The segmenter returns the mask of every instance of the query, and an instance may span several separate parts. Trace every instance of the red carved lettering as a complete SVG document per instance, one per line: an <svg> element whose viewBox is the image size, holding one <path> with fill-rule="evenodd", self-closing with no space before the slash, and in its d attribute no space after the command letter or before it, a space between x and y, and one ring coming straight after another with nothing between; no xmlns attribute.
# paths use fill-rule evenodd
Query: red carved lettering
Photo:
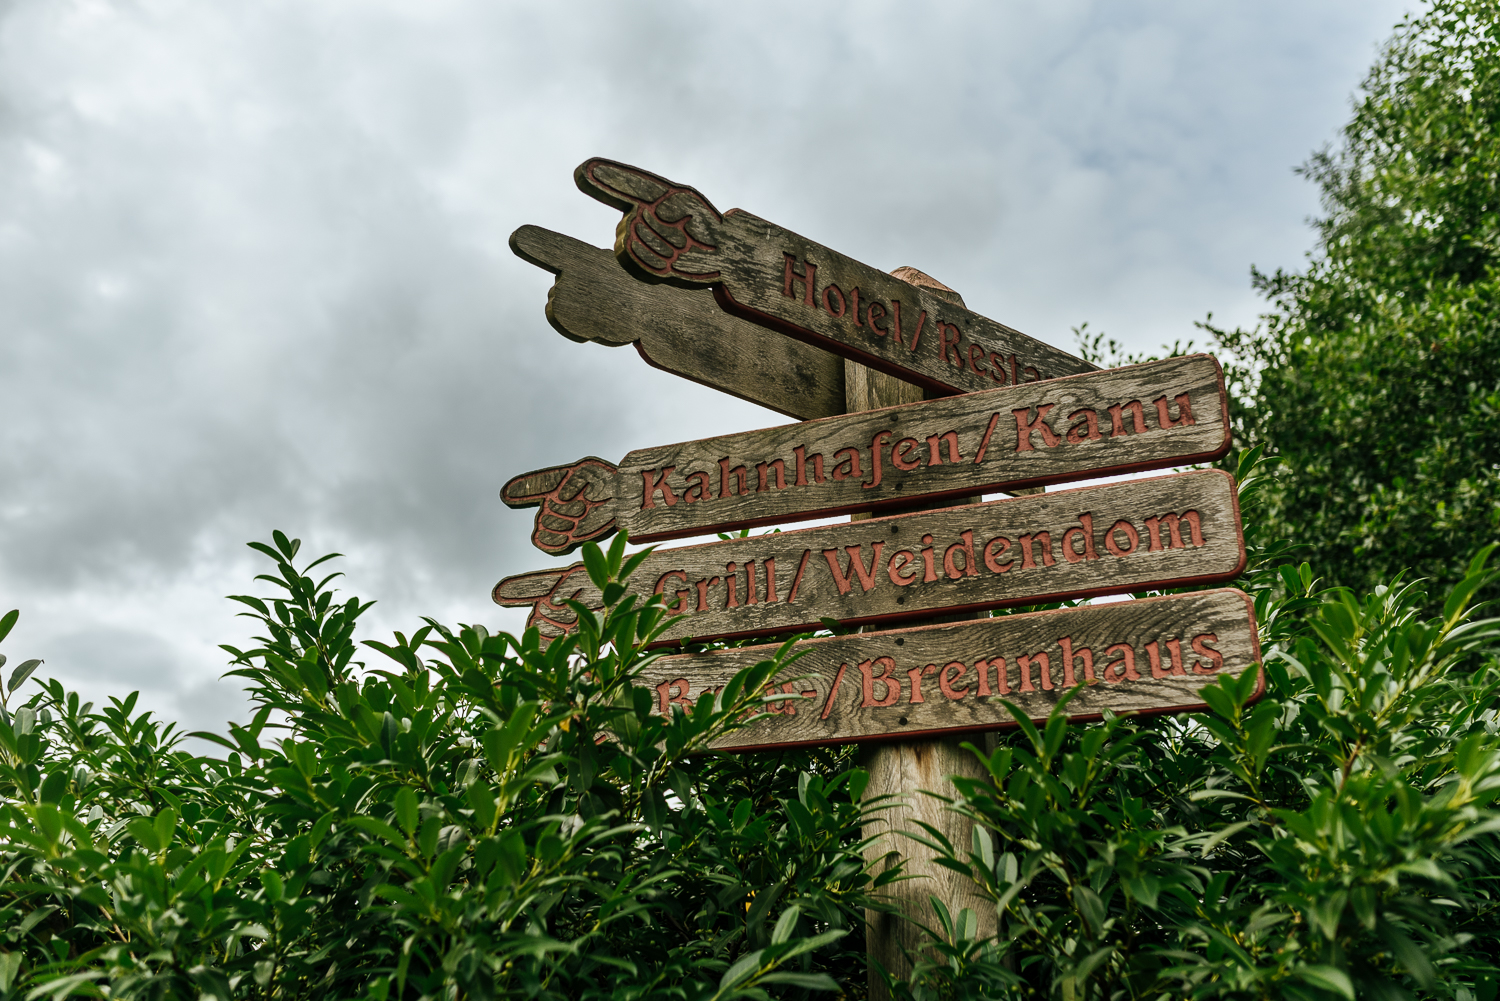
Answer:
<svg viewBox="0 0 1500 1001"><path fill-rule="evenodd" d="M1154 401L1158 416L1158 426L1162 429L1184 426L1190 426L1196 424L1189 402L1189 394L1183 394L1173 398L1178 407L1179 418L1176 422L1170 421L1168 398L1164 395Z"/></svg>
<svg viewBox="0 0 1500 1001"><path fill-rule="evenodd" d="M795 486L808 486L807 471L808 464L805 446L798 446L793 449L796 463L796 475ZM825 481L823 465L824 457L819 453L815 453L812 457L813 482L820 483Z"/></svg>
<svg viewBox="0 0 1500 1001"><path fill-rule="evenodd" d="M1006 658L998 657L988 660L988 666L996 668L997 694L1004 695L1013 693L1009 683L1009 678ZM981 686L979 694L984 695L990 694Z"/></svg>
<svg viewBox="0 0 1500 1001"><path fill-rule="evenodd" d="M1162 668L1158 641L1153 641L1146 644L1152 679L1160 679L1168 677L1170 672Z"/></svg>
<svg viewBox="0 0 1500 1001"><path fill-rule="evenodd" d="M902 438L893 448L892 463L902 470L911 471L920 467L920 458L907 459L919 446L919 442L912 438Z"/></svg>
<svg viewBox="0 0 1500 1001"><path fill-rule="evenodd" d="M835 285L831 284L823 290L821 298L824 309L835 318L842 318L846 311L846 302L841 290ZM832 303L834 297L837 301L837 310Z"/></svg>
<svg viewBox="0 0 1500 1001"><path fill-rule="evenodd" d="M1014 565L1014 560L1003 564L999 561L1011 547L1011 543L1007 538L1000 536L989 540L984 549L984 560L987 567L995 573L1004 573L1010 570ZM995 551L996 544L1000 545L999 552Z"/></svg>
<svg viewBox="0 0 1500 1001"><path fill-rule="evenodd" d="M1148 551L1156 551L1163 548L1160 536L1160 526L1165 525L1168 530L1169 548L1184 548L1179 523L1186 522L1189 528L1189 537L1194 546L1201 546L1205 544L1201 526L1201 517L1197 511L1189 511L1180 516L1174 513L1169 513L1156 518L1149 518L1145 520L1150 542Z"/></svg>
<svg viewBox="0 0 1500 1001"><path fill-rule="evenodd" d="M1195 660L1192 669L1195 674L1215 674L1223 667L1223 655L1207 644L1218 641L1217 635L1213 633L1205 633L1194 636L1191 641L1191 646L1194 652L1209 661L1209 667L1204 668L1201 661Z"/></svg>
<svg viewBox="0 0 1500 1001"><path fill-rule="evenodd" d="M1121 519L1114 524L1106 534L1105 544L1108 551L1118 557L1126 557L1135 551L1139 542L1139 534L1132 524L1127 520ZM1117 532L1123 532L1127 540L1127 545L1123 547L1117 543L1115 537Z"/></svg>
<svg viewBox="0 0 1500 1001"><path fill-rule="evenodd" d="M1107 408L1111 416L1112 424L1111 438L1127 434L1123 419L1123 412L1128 409L1131 413L1135 433L1146 433L1143 405L1138 399L1127 403L1114 405Z"/></svg>
<svg viewBox="0 0 1500 1001"><path fill-rule="evenodd" d="M1132 646L1128 644L1116 644L1106 648L1105 655L1106 659L1119 651L1120 655L1117 659L1109 661L1103 669L1102 674L1104 681L1113 683L1125 680L1140 680L1140 676L1135 667L1135 652ZM1123 676L1116 670L1123 667Z"/></svg>
<svg viewBox="0 0 1500 1001"><path fill-rule="evenodd" d="M659 697L658 709L661 715L669 716L671 711L671 705L676 704L690 707L694 704L688 697L690 685L687 679L681 678L655 686Z"/></svg>
<svg viewBox="0 0 1500 1001"><path fill-rule="evenodd" d="M850 297L850 309L856 328L862 327L863 323L860 316L860 307L859 303L860 291L857 286L851 290Z"/></svg>
<svg viewBox="0 0 1500 1001"><path fill-rule="evenodd" d="M798 569L795 575L787 601L787 603L792 603L795 601L805 569L811 553L811 549L805 549L800 561Z"/></svg>
<svg viewBox="0 0 1500 1001"><path fill-rule="evenodd" d="M1083 676L1087 682L1095 681L1092 650L1086 647L1074 650L1071 637L1064 637L1059 641L1061 648L1064 688L1071 688L1077 684L1074 664L1077 660L1083 663Z"/></svg>
<svg viewBox="0 0 1500 1001"><path fill-rule="evenodd" d="M832 472L832 479L836 481L850 478L859 479L863 477L859 450L852 447L846 447L835 452L834 457L836 464ZM839 456L847 456L840 461Z"/></svg>
<svg viewBox="0 0 1500 1001"><path fill-rule="evenodd" d="M1082 408L1072 412L1068 416L1068 420L1076 422L1069 429L1066 436L1067 441L1071 443L1079 443L1089 440L1100 440L1102 436L1099 430L1098 416L1092 409Z"/></svg>
<svg viewBox="0 0 1500 1001"><path fill-rule="evenodd" d="M840 569L836 549L823 550L823 554L828 564L834 581L841 595L848 594L851 588L850 571L857 577L864 593L868 593L876 584L875 571L881 559L884 541L873 543L873 557L867 569L861 559L863 548L860 544L844 547L849 559L849 567Z"/></svg>
<svg viewBox="0 0 1500 1001"><path fill-rule="evenodd" d="M910 703L915 704L925 702L924 694L922 690L922 678L937 672L936 664L929 664L924 667L910 669L907 671L910 681Z"/></svg>
<svg viewBox="0 0 1500 1001"><path fill-rule="evenodd" d="M669 466L662 469L659 478L653 483L651 471L643 471L645 495L641 510L651 509L656 506L654 500L656 494L660 493L667 507L675 505L677 498L667 483L667 477L675 470L675 466Z"/></svg>
<svg viewBox="0 0 1500 1001"><path fill-rule="evenodd" d="M873 468L871 481L863 485L863 489L873 489L881 483L882 477L882 462L884 442L889 440L891 431L883 430L876 433L872 440L870 448Z"/></svg>
<svg viewBox="0 0 1500 1001"><path fill-rule="evenodd" d="M990 374L989 370L984 367L985 351L977 345L971 344L968 349L968 355L969 367L975 374L986 375Z"/></svg>
<svg viewBox="0 0 1500 1001"><path fill-rule="evenodd" d="M942 464L939 446L940 442L947 444L948 462L957 463L962 462L962 457L959 451L959 445L956 430L936 435L925 438L929 446L929 466L936 466Z"/></svg>
<svg viewBox="0 0 1500 1001"><path fill-rule="evenodd" d="M775 603L777 599L776 585L777 583L775 565L775 557L765 559L766 583L766 593L767 591L766 603Z"/></svg>
<svg viewBox="0 0 1500 1001"><path fill-rule="evenodd" d="M1044 691L1054 689L1050 674L1050 661L1047 653L1039 653L1029 656L1024 656L1016 659L1020 673L1021 683L1020 692L1035 692L1031 682L1031 666L1037 666L1039 671L1039 680Z"/></svg>
<svg viewBox="0 0 1500 1001"><path fill-rule="evenodd" d="M936 582L938 578L935 569L935 561L932 536L928 534L922 537L921 542L924 547L921 552L925 570L923 581L927 583Z"/></svg>
<svg viewBox="0 0 1500 1001"><path fill-rule="evenodd" d="M974 577L978 575L973 544L973 530L966 530L959 535L963 541L952 545L945 550L944 563L944 569L947 576L951 579L957 580L964 576ZM963 567L959 568L955 563L955 555L962 555L966 558Z"/></svg>
<svg viewBox="0 0 1500 1001"><path fill-rule="evenodd" d="M699 471L689 474L686 479L688 484L683 496L684 503L692 503L713 498L711 482L708 472Z"/></svg>
<svg viewBox="0 0 1500 1001"><path fill-rule="evenodd" d="M890 333L890 328L881 325L876 321L883 320L887 315L887 310L883 302L872 302L869 307L867 313L867 322L871 330L879 336L884 336Z"/></svg>
<svg viewBox="0 0 1500 1001"><path fill-rule="evenodd" d="M785 463L783 459L776 459L768 463L764 462L758 463L756 467L758 475L758 491L764 491L768 489L770 473L774 471L777 490L786 488L786 474Z"/></svg>
<svg viewBox="0 0 1500 1001"><path fill-rule="evenodd" d="M729 468L730 458L720 459L718 464L721 472L719 498L723 499L732 495L730 488L732 476L737 489L734 494L742 496L748 493L748 474L745 465Z"/></svg>
<svg viewBox="0 0 1500 1001"><path fill-rule="evenodd" d="M698 602L695 612L701 612L708 610L707 599L707 590L711 587L718 585L722 580L718 575L705 580L699 580L695 582L698 594Z"/></svg>
<svg viewBox="0 0 1500 1001"><path fill-rule="evenodd" d="M861 708L884 707L895 704L901 696L901 688L894 675L896 667L895 661L888 656L862 662L858 666L862 674L862 696ZM874 685L877 681L884 684L882 699L876 700L874 696ZM883 674L875 675L873 668L878 665L884 668Z"/></svg>
<svg viewBox="0 0 1500 1001"><path fill-rule="evenodd" d="M1093 530L1093 521L1091 513L1079 513L1080 526L1071 527L1064 533L1061 543L1063 554L1069 563L1076 563L1086 559L1095 560L1100 558L1095 549ZM1083 543L1083 550L1077 550L1076 543L1080 538Z"/></svg>
<svg viewBox="0 0 1500 1001"><path fill-rule="evenodd" d="M952 700L960 700L968 694L971 689L967 686L958 687L954 684L968 671L968 666L959 660L945 664L938 676L939 686L944 696Z"/></svg>
<svg viewBox="0 0 1500 1001"><path fill-rule="evenodd" d="M747 595L745 603L750 606L758 603L756 572L755 560L746 561L744 568L746 572L746 589Z"/></svg>
<svg viewBox="0 0 1500 1001"><path fill-rule="evenodd" d="M961 370L964 366L964 359L959 347L961 339L961 332L957 325L944 321L938 321L938 325L940 340L940 359L954 365ZM949 351L952 347L952 359L949 358Z"/></svg>
<svg viewBox="0 0 1500 1001"><path fill-rule="evenodd" d="M988 355L991 368L989 373L992 380L1001 385L1006 385L1008 381L1004 365L1006 358L1002 355L993 352Z"/></svg>
<svg viewBox="0 0 1500 1001"><path fill-rule="evenodd" d="M977 697L987 697L992 695L989 679L989 673L992 661L984 659L978 659L974 666L978 676ZM999 665L999 680L1002 685L1006 683L1004 658L995 658ZM1004 690L1008 692L1008 687Z"/></svg>
<svg viewBox="0 0 1500 1001"><path fill-rule="evenodd" d="M691 592L684 590L677 590L674 596L677 600L674 604L666 607L667 614L685 614L687 601L691 596ZM679 578L684 586L689 582L685 571L675 570L663 574L655 585L654 594L663 595L665 590L667 579L674 577Z"/></svg>
<svg viewBox="0 0 1500 1001"><path fill-rule="evenodd" d="M732 561L726 565L726 573L724 580L727 590L726 609L739 607L739 603L737 599L738 567L736 563Z"/></svg>
<svg viewBox="0 0 1500 1001"><path fill-rule="evenodd" d="M1016 451L1021 452L1033 450L1031 436L1033 432L1039 432L1046 447L1056 447L1060 442L1058 435L1045 421L1046 415L1056 404L1044 404L1036 409L1036 416L1034 420L1030 416L1031 408L1027 407L1019 408L1012 411L1017 427L1018 441Z"/></svg>
<svg viewBox="0 0 1500 1001"><path fill-rule="evenodd" d="M1171 671L1172 675L1185 676L1185 672L1183 668L1183 659L1180 640L1176 639L1170 639L1165 644L1170 652L1172 666Z"/></svg>
<svg viewBox="0 0 1500 1001"><path fill-rule="evenodd" d="M909 550L898 550L890 559L887 569L888 576L893 583L899 586L905 586L915 583L917 579L917 572L914 568L909 576L903 573L906 567L916 561L916 554Z"/></svg>
<svg viewBox="0 0 1500 1001"><path fill-rule="evenodd" d="M1052 541L1049 532L1039 532L1032 535L1022 535L1018 537L1017 543L1022 552L1022 570L1035 568L1033 542L1041 545L1043 565L1048 566L1056 565L1052 552Z"/></svg>
<svg viewBox="0 0 1500 1001"><path fill-rule="evenodd" d="M810 262L805 262L805 270L800 272L795 269L796 259L792 254L784 252L785 265L783 294L787 297L796 298L793 289L794 281L801 281L804 286L804 304L808 306L814 306L814 289L817 266Z"/></svg>

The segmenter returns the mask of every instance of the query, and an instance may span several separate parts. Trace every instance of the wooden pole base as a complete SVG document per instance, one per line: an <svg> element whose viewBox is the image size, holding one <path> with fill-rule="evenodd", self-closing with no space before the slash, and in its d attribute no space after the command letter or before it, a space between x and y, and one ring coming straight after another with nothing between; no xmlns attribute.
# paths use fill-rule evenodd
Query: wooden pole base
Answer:
<svg viewBox="0 0 1500 1001"><path fill-rule="evenodd" d="M919 792L926 789L951 798L956 791L948 775L982 778L986 774L974 755L959 746L965 739L948 738L873 745L862 754L862 765L870 774L865 797L900 796L865 827L865 838L875 838L865 857L878 872L904 859L907 878L888 887L888 895L909 917L933 929L939 926L928 899L937 896L955 916L963 907L974 910L981 935L992 935L996 926L994 912L972 881L933 862L933 852L902 834L903 830L921 832L917 820L931 825L963 851L972 843L972 824L947 810L942 802ZM866 946L871 965L868 996L874 1001L888 1001L889 995L873 966L875 961L898 978L909 976L912 967L906 956L921 949L925 935L917 924L890 914L866 911ZM845 362L846 410L851 413L929 399L922 388L852 362ZM899 268L891 274L963 304L960 295L914 268ZM949 499L939 506L953 506Z"/></svg>

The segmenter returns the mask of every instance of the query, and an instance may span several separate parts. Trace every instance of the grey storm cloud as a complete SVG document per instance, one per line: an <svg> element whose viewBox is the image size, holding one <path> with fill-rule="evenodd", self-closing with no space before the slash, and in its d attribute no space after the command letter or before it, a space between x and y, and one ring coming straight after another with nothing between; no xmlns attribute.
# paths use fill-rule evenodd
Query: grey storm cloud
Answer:
<svg viewBox="0 0 1500 1001"><path fill-rule="evenodd" d="M0 8L0 604L24 612L6 652L47 658L47 670L96 699L137 689L162 712L202 728L244 710L217 644L247 637L223 595L251 589L257 561L242 544L282 527L316 552L345 551L350 591L380 598L371 625L404 628L422 614L515 627L520 619L487 602L497 578L549 562L526 544L530 518L500 505L497 489L513 473L593 454L614 458L635 447L780 422L780 417L645 367L632 351L572 344L550 331L542 312L550 277L508 253L508 233L532 222L607 246L617 215L574 189L571 168L594 154L639 164L884 268L911 263L960 290L972 308L1071 350L1070 328L1086 320L1138 349L1189 336L1204 313L1253 323L1247 268L1299 265L1316 194L1289 169L1336 133L1358 81L1404 6L1363 1L989 3L533 4L448 0L207 4L178 0L16 0Z"/></svg>

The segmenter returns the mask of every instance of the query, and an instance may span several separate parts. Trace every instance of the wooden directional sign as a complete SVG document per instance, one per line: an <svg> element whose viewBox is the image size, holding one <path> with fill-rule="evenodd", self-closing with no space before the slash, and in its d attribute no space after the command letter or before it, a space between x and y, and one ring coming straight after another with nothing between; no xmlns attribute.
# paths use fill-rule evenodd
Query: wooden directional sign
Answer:
<svg viewBox="0 0 1500 1001"><path fill-rule="evenodd" d="M1222 373L1212 356L1194 355L1140 365L632 452L618 466L596 457L518 476L505 485L500 496L511 507L539 506L532 542L545 552L561 554L625 528L635 541L650 541L885 507L930 498L958 497L1121 472L1169 467L1217 458L1229 449L1230 435Z"/></svg>
<svg viewBox="0 0 1500 1001"><path fill-rule="evenodd" d="M1261 660L1251 599L1240 590L1222 590L805 641L797 650L806 652L774 681L788 699L772 703L748 726L725 735L714 746L720 750L746 751L979 732L1015 724L1000 699L1016 704L1033 719L1045 718L1061 696L1080 682L1088 686L1069 703L1070 721L1097 719L1104 710L1149 714L1206 709L1198 690L1225 671L1236 675ZM655 689L659 713L690 706L705 692L718 691L737 671L773 656L776 646L756 646L661 658L649 667L641 683ZM1265 691L1263 672L1254 698Z"/></svg>
<svg viewBox="0 0 1500 1001"><path fill-rule="evenodd" d="M724 312L707 289L696 292L638 281L622 268L611 252L536 226L521 226L510 237L510 246L518 256L558 276L549 294L546 314L553 327L573 341L593 341L612 346L634 344L642 358L653 366L798 419L812 419L845 413L844 360L840 357Z"/></svg>
<svg viewBox="0 0 1500 1001"><path fill-rule="evenodd" d="M575 180L584 192L627 213L618 228L615 252L621 263L639 279L691 288L712 287L725 309L781 332L942 393L969 393L1029 378L1048 379L1095 370L1096 366L969 310L930 289L919 288L741 210L720 213L699 191L625 164L593 158L575 170Z"/></svg>
<svg viewBox="0 0 1500 1001"><path fill-rule="evenodd" d="M662 639L760 637L816 628L825 617L850 625L887 622L1022 603L1147 589L1172 584L1223 582L1241 573L1245 560L1233 477L1221 471L1208 470L1126 482L657 551L636 570L636 588L667 596L671 613L685 616ZM549 639L575 627L576 614L563 603L570 598L593 608L602 608L602 597L580 563L501 580L492 593L497 604L533 607L527 622Z"/></svg>

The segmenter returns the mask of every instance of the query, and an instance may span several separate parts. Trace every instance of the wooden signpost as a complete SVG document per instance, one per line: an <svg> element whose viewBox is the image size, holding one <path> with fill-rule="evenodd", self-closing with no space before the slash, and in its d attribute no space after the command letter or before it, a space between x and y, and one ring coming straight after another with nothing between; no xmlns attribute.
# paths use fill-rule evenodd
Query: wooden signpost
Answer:
<svg viewBox="0 0 1500 1001"><path fill-rule="evenodd" d="M820 628L821 620L832 617L847 626L886 623L924 617L1177 584L1225 582L1241 573L1245 559L1234 481L1226 472L1208 470L1126 482L656 551L635 572L639 588L667 596L669 612L683 617L663 634L663 640L765 637ZM509 577L494 587L495 602L532 607L528 622L549 639L575 628L576 618L566 599L600 609L603 600L579 562L571 566Z"/></svg>
<svg viewBox="0 0 1500 1001"><path fill-rule="evenodd" d="M1145 364L632 452L617 465L595 457L514 477L502 490L502 499L511 507L539 507L532 539L541 550L559 555L625 528L633 540L644 542L997 491L1210 460L1226 453L1231 440L1221 368L1209 355L1194 355Z"/></svg>
<svg viewBox="0 0 1500 1001"><path fill-rule="evenodd" d="M1087 686L1067 706L1073 720L1097 719L1104 710L1149 714L1206 709L1198 690L1224 672L1236 675L1260 660L1252 600L1240 590L1221 590L804 641L798 658L777 681L787 700L769 703L756 720L716 741L717 749L740 751L977 733L1017 725L1000 700L1009 700L1036 721L1045 719L1060 697L1079 684ZM642 681L657 692L657 711L667 713L676 705L691 707L704 692L716 692L738 671L774 656L776 646L754 646L661 658L650 667Z"/></svg>
<svg viewBox="0 0 1500 1001"><path fill-rule="evenodd" d="M636 280L622 268L611 252L538 226L522 226L511 235L510 246L518 256L558 276L548 296L546 315L553 327L571 340L617 346L633 343L641 357L653 366L800 420L844 414L844 362L841 357L724 312L708 290L690 291L666 285L652 285Z"/></svg>
<svg viewBox="0 0 1500 1001"><path fill-rule="evenodd" d="M961 303L859 262L739 209L721 213L698 191L638 168L605 159L590 159L574 171L580 190L626 213L617 230L615 257L638 279L690 288L711 288L725 310L940 393L967 393L1031 379L1049 379L1096 370L1096 366L965 308Z"/></svg>
<svg viewBox="0 0 1500 1001"><path fill-rule="evenodd" d="M635 346L655 366L804 420L798 424L638 450L616 463L592 457L514 477L501 492L512 508L538 507L531 541L555 556L623 530L641 543L853 512L852 522L655 551L637 568L635 586L661 594L678 620L662 643L781 635L814 629L826 619L885 630L801 641L767 694L782 695L714 746L732 752L869 741L867 794L896 800L866 831L872 867L902 855L910 879L889 888L907 913L931 921L928 895L977 912L982 935L996 926L972 882L889 835L922 822L960 846L970 842L968 822L914 792L948 789L951 775L985 776L960 740L1014 724L1001 699L1035 720L1045 718L1070 690L1069 720L1097 719L1104 712L1162 713L1204 709L1200 688L1260 662L1253 606L1246 594L1230 589L955 621L953 616L1053 600L1227 581L1243 571L1245 553L1233 477L1211 469L974 504L980 495L1213 460L1231 446L1223 375L1215 359L1201 354L1106 371L966 309L957 293L911 268L885 274L738 209L721 214L697 190L623 164L596 158L574 172L581 190L624 211L613 254L538 227L520 227L510 241L517 255L558 275L546 308L551 324L571 339ZM774 655L777 646L751 646L659 657L643 676L663 714L720 690L736 672ZM507 577L492 592L498 604L529 607L528 623L550 641L576 626L569 599L597 609L603 598L578 564ZM915 925L872 912L866 916L868 954L899 976L923 941ZM872 973L870 998L886 998L883 982Z"/></svg>

